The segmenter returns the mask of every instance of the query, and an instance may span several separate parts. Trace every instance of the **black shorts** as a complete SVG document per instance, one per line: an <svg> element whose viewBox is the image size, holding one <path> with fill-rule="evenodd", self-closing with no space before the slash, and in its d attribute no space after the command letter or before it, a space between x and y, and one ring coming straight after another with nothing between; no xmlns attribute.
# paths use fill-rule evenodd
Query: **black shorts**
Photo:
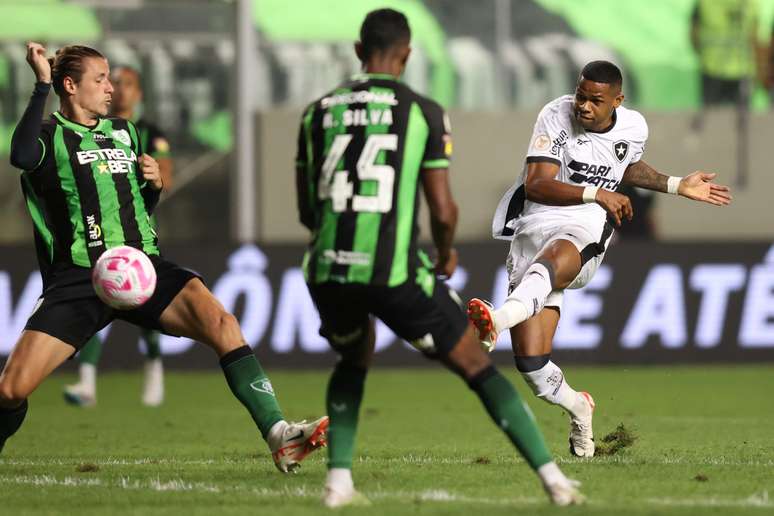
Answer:
<svg viewBox="0 0 774 516"><path fill-rule="evenodd" d="M432 293L426 293L419 285L408 282L396 287L336 283L332 282L309 286L311 296L320 314L321 320L320 333L336 351L344 351L347 347L365 342L369 323L369 316L373 315L379 318L398 335L429 356L446 355L453 349L467 329L468 322L457 294L440 281L435 281Z"/></svg>
<svg viewBox="0 0 774 516"><path fill-rule="evenodd" d="M191 279L201 277L196 273L156 256L149 256L156 270L157 282L154 293L148 301L138 308L126 311L113 309L104 303L97 297L91 282L91 268L75 267L58 272L46 280L46 287L24 329L39 331L55 337L80 350L91 337L115 319L125 320L140 327L163 331L159 319L164 310Z"/></svg>

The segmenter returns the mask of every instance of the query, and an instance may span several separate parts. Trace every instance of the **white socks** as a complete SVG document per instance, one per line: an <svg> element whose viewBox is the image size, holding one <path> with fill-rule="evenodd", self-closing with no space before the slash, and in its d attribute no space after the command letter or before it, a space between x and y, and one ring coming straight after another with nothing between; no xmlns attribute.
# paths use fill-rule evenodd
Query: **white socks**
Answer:
<svg viewBox="0 0 774 516"><path fill-rule="evenodd" d="M93 394L96 390L96 366L92 364L83 363L79 365L79 384L89 391Z"/></svg>
<svg viewBox="0 0 774 516"><path fill-rule="evenodd" d="M505 303L498 309L494 311L493 316L495 329L498 333L515 326L526 320L542 310L548 296L553 289L551 282L551 275L547 267L540 263L533 263L527 270L521 282L506 299Z"/></svg>
<svg viewBox="0 0 774 516"><path fill-rule="evenodd" d="M351 470L346 468L332 468L328 470L325 487L342 494L348 494L354 490L354 486L351 474Z"/></svg>
<svg viewBox="0 0 774 516"><path fill-rule="evenodd" d="M548 486L560 484L558 485L570 484L569 480L558 467L555 462L552 461L541 466L537 469L537 473L544 485Z"/></svg>
<svg viewBox="0 0 774 516"><path fill-rule="evenodd" d="M561 406L572 415L576 415L578 410L583 407L579 403L579 394L568 385L564 378L562 370L555 364L549 360L547 364L538 370L527 372L520 372L537 397L549 403Z"/></svg>
<svg viewBox="0 0 774 516"><path fill-rule="evenodd" d="M144 384L143 388L142 401L144 405L153 407L161 405L164 399L164 379L162 358L158 357L153 359L146 359L144 366Z"/></svg>

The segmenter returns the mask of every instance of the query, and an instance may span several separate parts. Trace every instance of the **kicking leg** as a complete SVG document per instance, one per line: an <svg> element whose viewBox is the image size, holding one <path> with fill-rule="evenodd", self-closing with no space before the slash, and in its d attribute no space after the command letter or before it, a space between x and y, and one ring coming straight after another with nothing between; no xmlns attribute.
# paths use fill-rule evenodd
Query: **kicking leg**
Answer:
<svg viewBox="0 0 774 516"><path fill-rule="evenodd" d="M571 416L570 451L576 456L591 457L594 453L594 446L592 426L592 416L595 402L587 392L577 392L570 387L561 369L550 359L553 338L559 321L559 310L553 307L546 307L537 315L511 329L511 334L516 366L537 397L549 403L562 406Z"/></svg>
<svg viewBox="0 0 774 516"><path fill-rule="evenodd" d="M328 422L326 416L309 424L301 423L287 423L284 419L271 384L250 347L245 343L237 319L225 309L199 279L195 278L188 282L161 314L160 321L163 328L170 333L191 338L212 348L220 358L220 363L228 384L234 395L247 409L270 448L276 465L283 472L293 471L300 466L299 462L312 451L326 443L324 435Z"/></svg>
<svg viewBox="0 0 774 516"><path fill-rule="evenodd" d="M74 347L56 338L41 332L28 330L23 332L0 374L0 452L8 438L15 434L24 420L28 408L27 398L52 371L71 356L76 351Z"/></svg>
<svg viewBox="0 0 774 516"><path fill-rule="evenodd" d="M508 296L500 309L494 309L487 303L479 299L472 299L468 305L469 318L476 327L481 343L492 350L498 334L523 322L541 311L545 304L547 298L552 291L565 289L579 274L582 266L581 257L575 244L567 240L559 239L549 243L527 269L521 281Z"/></svg>

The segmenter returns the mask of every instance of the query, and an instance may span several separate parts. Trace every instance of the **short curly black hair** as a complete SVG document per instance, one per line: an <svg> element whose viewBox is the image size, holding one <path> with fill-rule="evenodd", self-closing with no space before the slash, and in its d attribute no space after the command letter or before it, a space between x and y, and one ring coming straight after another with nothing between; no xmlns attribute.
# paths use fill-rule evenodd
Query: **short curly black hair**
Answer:
<svg viewBox="0 0 774 516"><path fill-rule="evenodd" d="M609 84L613 86L621 87L623 83L623 78L620 69L614 64L608 61L600 60L590 62L584 66L580 76L586 79L595 82Z"/></svg>
<svg viewBox="0 0 774 516"><path fill-rule="evenodd" d="M375 53L384 52L399 44L409 44L411 37L411 33L407 18L403 13L389 8L370 11L361 25L360 34L360 40L363 51L363 60L367 59Z"/></svg>

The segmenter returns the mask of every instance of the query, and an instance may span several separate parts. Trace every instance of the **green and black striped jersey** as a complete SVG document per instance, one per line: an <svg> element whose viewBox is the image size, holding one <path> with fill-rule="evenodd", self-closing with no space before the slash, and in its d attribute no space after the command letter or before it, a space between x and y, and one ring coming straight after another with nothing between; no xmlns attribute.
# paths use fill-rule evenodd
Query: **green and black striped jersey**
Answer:
<svg viewBox="0 0 774 516"><path fill-rule="evenodd" d="M132 123L118 118L103 118L93 127L87 127L69 120L57 112L43 122L38 141L43 149L42 157L36 168L22 172L21 183L34 227L36 244L41 270L45 277L48 271L66 269L72 266L91 267L104 250L121 245L128 245L142 250L148 255L159 255L156 235L149 221L149 211L142 191L149 187L142 177L137 162L142 152L138 131Z"/></svg>
<svg viewBox="0 0 774 516"><path fill-rule="evenodd" d="M297 180L302 221L312 229L313 235L304 262L307 281L311 283L335 282L393 286L417 279L417 269L428 264L426 258L416 247L418 230L417 217L419 184L421 169L448 168L451 152L450 126L443 109L436 103L416 93L392 76L379 74L357 75L309 106L303 116L298 139Z"/></svg>

